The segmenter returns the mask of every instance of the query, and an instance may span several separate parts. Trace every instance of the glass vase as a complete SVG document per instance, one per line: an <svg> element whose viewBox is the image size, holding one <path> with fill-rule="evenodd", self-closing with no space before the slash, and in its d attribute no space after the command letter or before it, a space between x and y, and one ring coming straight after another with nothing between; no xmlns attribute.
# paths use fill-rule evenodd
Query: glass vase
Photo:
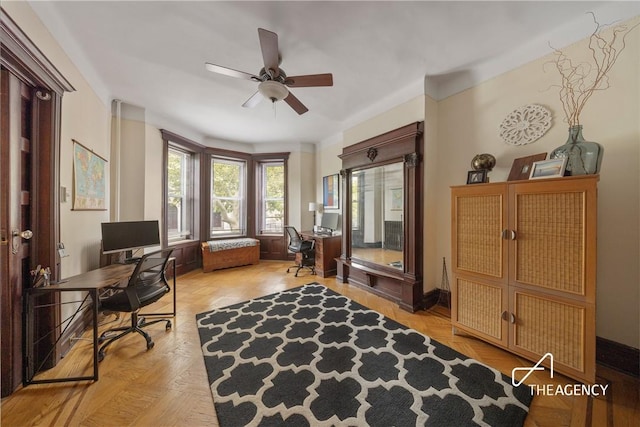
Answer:
<svg viewBox="0 0 640 427"><path fill-rule="evenodd" d="M565 176L571 176L593 174L599 173L604 150L602 146L595 142L587 141L583 138L582 131L582 125L569 126L569 135L566 143L552 151L549 159L568 158L565 170Z"/></svg>

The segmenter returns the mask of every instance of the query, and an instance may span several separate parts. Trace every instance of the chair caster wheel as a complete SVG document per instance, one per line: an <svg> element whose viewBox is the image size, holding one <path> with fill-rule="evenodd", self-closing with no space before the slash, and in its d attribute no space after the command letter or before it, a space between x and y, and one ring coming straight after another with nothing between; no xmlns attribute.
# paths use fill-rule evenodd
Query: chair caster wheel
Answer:
<svg viewBox="0 0 640 427"><path fill-rule="evenodd" d="M140 318L138 322L138 326L141 327L145 325L146 323L146 319L144 318Z"/></svg>
<svg viewBox="0 0 640 427"><path fill-rule="evenodd" d="M151 342L147 342L147 350L149 350L153 348L155 344L154 343L153 341L149 341Z"/></svg>
<svg viewBox="0 0 640 427"><path fill-rule="evenodd" d="M101 336L98 339L98 343L100 344L104 342L106 339L105 337Z"/></svg>
<svg viewBox="0 0 640 427"><path fill-rule="evenodd" d="M171 330L172 326L172 323L169 321L167 321L165 329L167 330Z"/></svg>
<svg viewBox="0 0 640 427"><path fill-rule="evenodd" d="M102 362L104 359L105 355L103 351L99 351L98 354L98 359L97 357L98 362Z"/></svg>

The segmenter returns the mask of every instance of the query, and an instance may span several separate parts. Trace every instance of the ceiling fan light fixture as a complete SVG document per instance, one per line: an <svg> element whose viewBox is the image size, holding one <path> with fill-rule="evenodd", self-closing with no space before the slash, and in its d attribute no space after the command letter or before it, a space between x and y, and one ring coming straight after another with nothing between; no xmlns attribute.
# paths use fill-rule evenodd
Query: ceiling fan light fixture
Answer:
<svg viewBox="0 0 640 427"><path fill-rule="evenodd" d="M269 80L261 82L258 86L258 90L265 98L269 99L273 102L282 100L288 96L289 92L288 88L279 82Z"/></svg>

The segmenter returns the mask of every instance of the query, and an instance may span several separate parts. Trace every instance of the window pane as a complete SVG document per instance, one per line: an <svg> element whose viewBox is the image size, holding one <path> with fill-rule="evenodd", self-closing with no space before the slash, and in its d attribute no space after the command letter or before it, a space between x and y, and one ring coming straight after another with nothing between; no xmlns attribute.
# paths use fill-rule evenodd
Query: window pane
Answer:
<svg viewBox="0 0 640 427"><path fill-rule="evenodd" d="M167 236L169 241L187 239L191 238L192 232L192 212L193 206L191 170L192 166L192 158L191 154L173 148L169 148L167 162L167 208L168 212L167 219Z"/></svg>
<svg viewBox="0 0 640 427"><path fill-rule="evenodd" d="M284 225L285 187L285 173L284 162L275 162L263 163L260 165L261 171L261 187L262 200L260 216L261 220L261 233L268 234L282 234Z"/></svg>
<svg viewBox="0 0 640 427"><path fill-rule="evenodd" d="M245 162L235 160L213 157L212 161L211 174L211 236L228 235L243 235L246 231L246 208L245 204L246 178L246 171Z"/></svg>

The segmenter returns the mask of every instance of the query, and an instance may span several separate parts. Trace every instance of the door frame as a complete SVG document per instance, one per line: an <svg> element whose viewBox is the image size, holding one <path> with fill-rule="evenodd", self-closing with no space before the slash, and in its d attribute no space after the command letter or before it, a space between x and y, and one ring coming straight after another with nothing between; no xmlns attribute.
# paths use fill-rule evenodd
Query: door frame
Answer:
<svg viewBox="0 0 640 427"><path fill-rule="evenodd" d="M0 7L0 39L2 47L0 51L0 65L21 80L34 88L32 116L32 207L33 211L32 226L36 231L31 248L31 261L51 267L54 281L60 279L60 260L57 250L57 246L60 239L60 209L59 198L61 111L63 93L75 90L68 80L64 77L7 13ZM19 366L23 369L11 368L8 379L3 375L1 392L3 397L13 392L22 384L24 373L23 359L24 353L23 333L12 338L12 349L3 349L2 362L4 366ZM14 292L7 284L9 257L8 246L2 245L0 252L0 285L3 293ZM45 314L44 321L49 326L55 325L60 317L59 309L51 309ZM60 352L56 348L54 358L55 364L60 359ZM0 224L3 229L8 224ZM8 373L3 368L3 374ZM0 173L5 174L3 169Z"/></svg>

